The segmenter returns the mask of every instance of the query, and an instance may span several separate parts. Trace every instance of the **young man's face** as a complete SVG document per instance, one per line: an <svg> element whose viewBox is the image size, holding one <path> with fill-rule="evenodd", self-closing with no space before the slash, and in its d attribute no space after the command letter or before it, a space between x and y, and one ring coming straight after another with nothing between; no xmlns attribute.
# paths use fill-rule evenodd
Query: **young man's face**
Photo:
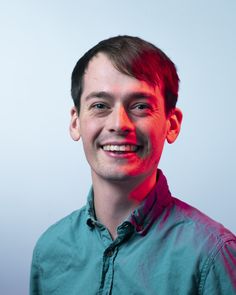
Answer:
<svg viewBox="0 0 236 295"><path fill-rule="evenodd" d="M181 114L179 110L175 110L171 116L166 117L165 111L164 100L159 88L154 88L146 83L121 73L116 69L106 55L100 53L90 61L84 76L84 84L81 102L80 112L78 115L74 107L72 111L71 134L74 140L78 140L81 136L86 157L91 168L93 176L113 181L122 181L137 177L144 178L156 174L156 169L160 159L164 143L166 138L170 142L174 141L178 134L181 121Z"/></svg>

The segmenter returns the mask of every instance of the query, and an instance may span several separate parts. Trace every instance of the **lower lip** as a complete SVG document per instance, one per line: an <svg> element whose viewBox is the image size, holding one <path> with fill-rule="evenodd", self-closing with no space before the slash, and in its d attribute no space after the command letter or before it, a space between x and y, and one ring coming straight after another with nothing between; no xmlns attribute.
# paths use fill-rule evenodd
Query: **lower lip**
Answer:
<svg viewBox="0 0 236 295"><path fill-rule="evenodd" d="M123 159L132 157L137 155L137 152L120 152L106 151L102 149L102 150L106 155L110 157L115 158Z"/></svg>

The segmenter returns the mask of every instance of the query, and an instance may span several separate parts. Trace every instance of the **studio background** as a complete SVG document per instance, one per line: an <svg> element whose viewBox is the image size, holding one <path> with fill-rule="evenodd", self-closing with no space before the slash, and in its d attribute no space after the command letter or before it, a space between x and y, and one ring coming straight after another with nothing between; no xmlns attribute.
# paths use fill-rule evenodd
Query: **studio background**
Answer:
<svg viewBox="0 0 236 295"><path fill-rule="evenodd" d="M72 100L70 96L70 78L73 67L82 54L102 39L120 34L128 34L141 37L160 47L176 64L181 81L178 106L183 110L184 116L181 134L176 143L172 145L166 144L162 160L159 166L167 176L172 194L198 208L236 233L235 145L236 141L235 122L236 99L235 95L236 41L236 1L232 0L165 1L153 0L146 1L132 0L67 1L63 0L23 1L0 1L1 36L0 57L1 105L0 110L0 177L0 295L21 295L28 294L29 275L32 252L37 239L46 228L58 220L84 204L91 181L89 168L84 158L81 142L76 143L71 140L68 130Z"/></svg>

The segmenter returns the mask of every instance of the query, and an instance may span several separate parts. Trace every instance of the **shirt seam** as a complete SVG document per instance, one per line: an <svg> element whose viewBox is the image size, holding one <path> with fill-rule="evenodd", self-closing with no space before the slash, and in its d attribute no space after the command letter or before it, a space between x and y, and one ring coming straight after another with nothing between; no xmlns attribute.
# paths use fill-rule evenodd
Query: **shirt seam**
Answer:
<svg viewBox="0 0 236 295"><path fill-rule="evenodd" d="M232 241L236 241L234 237L229 233L227 235L223 236L218 236L218 242L209 254L202 268L200 276L199 290L199 294L202 295L203 293L207 277L213 264L216 257L225 245Z"/></svg>

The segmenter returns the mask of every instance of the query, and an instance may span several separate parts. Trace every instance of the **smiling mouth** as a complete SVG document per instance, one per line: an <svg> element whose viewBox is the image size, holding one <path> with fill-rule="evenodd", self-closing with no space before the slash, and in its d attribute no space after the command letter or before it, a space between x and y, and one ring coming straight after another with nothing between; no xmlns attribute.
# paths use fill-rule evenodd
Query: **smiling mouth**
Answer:
<svg viewBox="0 0 236 295"><path fill-rule="evenodd" d="M126 145L106 145L102 146L102 148L104 151L113 152L123 153L132 152L137 152L139 148L140 147L136 145L132 145L128 144Z"/></svg>

